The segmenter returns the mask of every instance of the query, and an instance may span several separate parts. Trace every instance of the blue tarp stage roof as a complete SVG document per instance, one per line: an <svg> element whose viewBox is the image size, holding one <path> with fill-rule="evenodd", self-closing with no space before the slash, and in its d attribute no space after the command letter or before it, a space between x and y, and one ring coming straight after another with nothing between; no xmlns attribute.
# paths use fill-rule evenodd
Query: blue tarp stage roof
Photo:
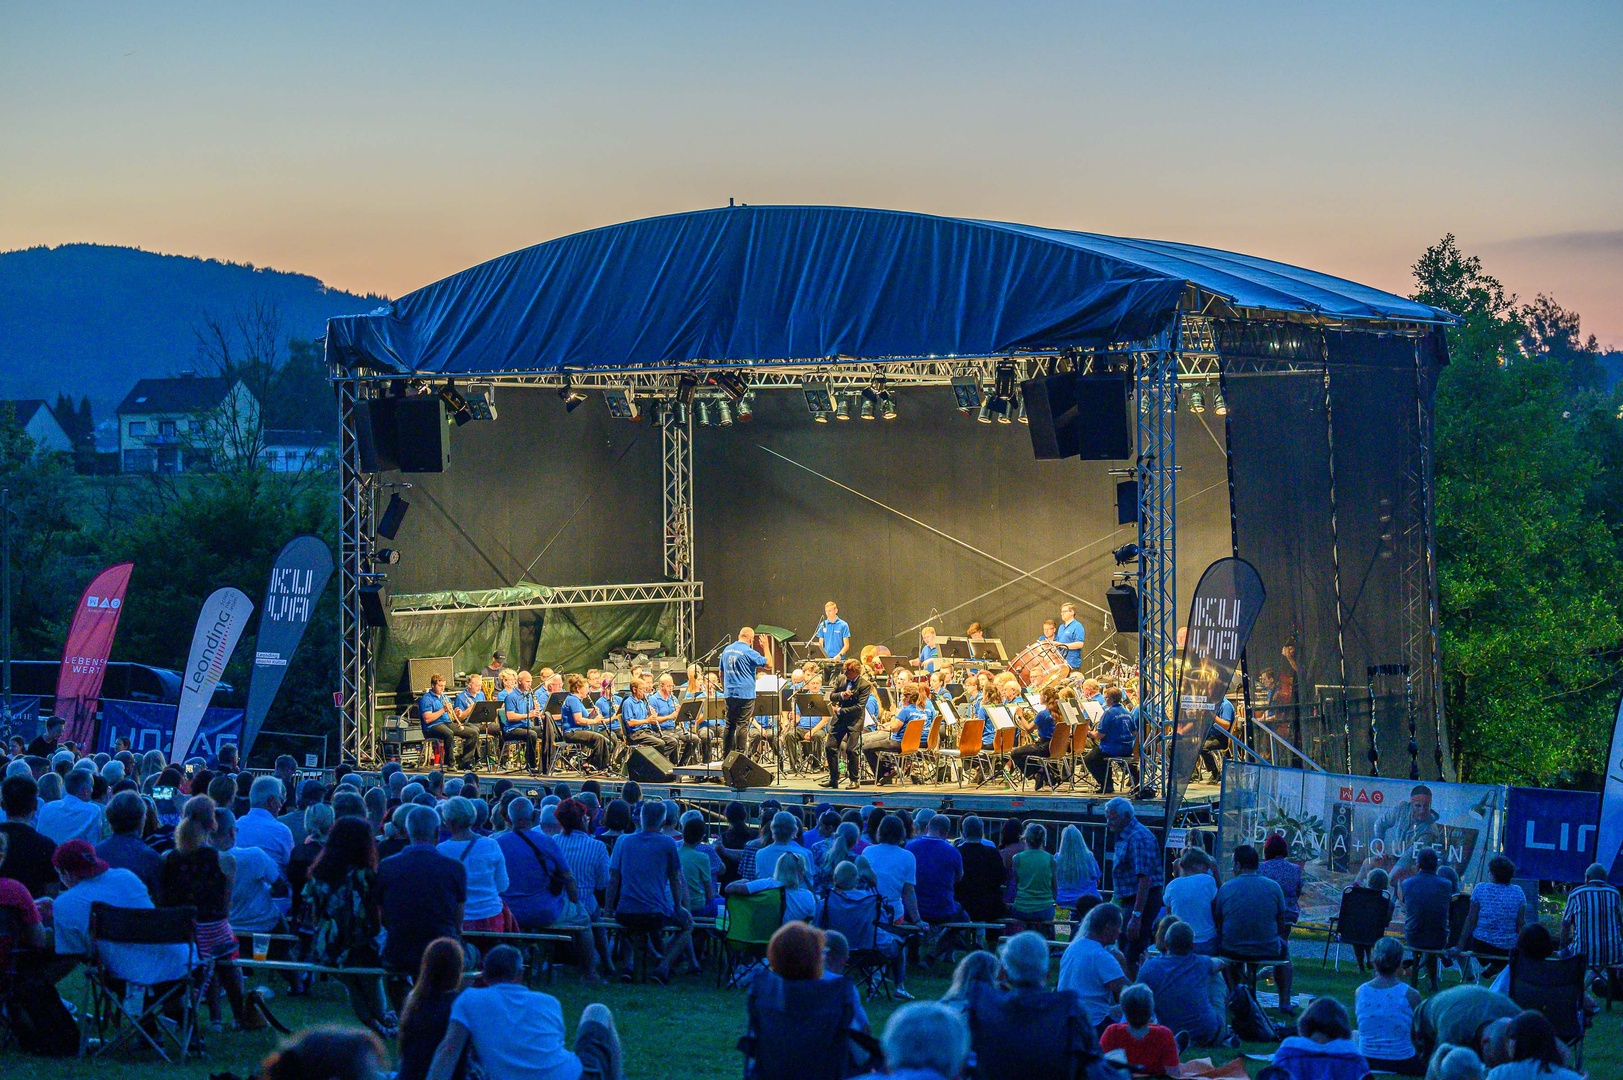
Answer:
<svg viewBox="0 0 1623 1080"><path fill-rule="evenodd" d="M979 356L1146 340L1165 327L1190 284L1240 309L1346 320L1449 321L1446 313L1376 289L1285 264L1194 246L904 212L835 207L743 206L651 218L578 233L502 256L405 295L377 313L329 320L328 352L344 366L393 373L456 375L663 367L697 361L726 364L841 357L868 359Z"/></svg>

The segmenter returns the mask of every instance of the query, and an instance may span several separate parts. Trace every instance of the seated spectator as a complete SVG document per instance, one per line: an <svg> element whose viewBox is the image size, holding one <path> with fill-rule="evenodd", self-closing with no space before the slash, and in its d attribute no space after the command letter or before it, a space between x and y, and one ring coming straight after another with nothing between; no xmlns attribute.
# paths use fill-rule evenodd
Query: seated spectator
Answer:
<svg viewBox="0 0 1623 1080"><path fill-rule="evenodd" d="M1462 929L1461 948L1474 953L1479 957L1507 958L1528 920L1526 895L1520 887L1513 884L1515 869L1513 862L1501 853L1490 859L1488 865L1490 880L1477 883L1472 891L1470 907ZM1490 960L1483 963L1484 974L1492 976L1504 965Z"/></svg>
<svg viewBox="0 0 1623 1080"><path fill-rule="evenodd" d="M60 957L83 958L91 952L90 921L92 903L101 902L113 907L146 910L155 906L144 884L130 870L109 868L86 840L70 840L54 849L53 864L65 890L41 910L48 911L54 930L54 952ZM195 947L187 944L157 945L97 942L97 957L113 977L142 985L155 986L189 977ZM69 972L72 963L55 970L58 979Z"/></svg>
<svg viewBox="0 0 1623 1080"><path fill-rule="evenodd" d="M303 887L308 878L309 868L318 856L335 819L331 806L318 802L303 812L302 842L296 846L286 869L291 895L290 923L295 926L300 925L303 900Z"/></svg>
<svg viewBox="0 0 1623 1080"><path fill-rule="evenodd" d="M452 1080L466 1049L471 1049L485 1076L492 1080L619 1080L622 1071L620 1043L609 1010L601 1004L588 1005L582 1014L573 1051L566 1046L566 1031L561 1005L555 997L524 987L522 954L510 945L498 945L487 953L483 967L485 986L462 991L453 1002L447 1030L428 1069L428 1080Z"/></svg>
<svg viewBox="0 0 1623 1080"><path fill-rule="evenodd" d="M95 776L94 772L88 769L72 769L62 782L65 796L40 807L37 818L37 830L58 845L72 839L83 839L94 845L99 844L104 837L104 814L101 806L91 800Z"/></svg>
<svg viewBox="0 0 1623 1080"><path fill-rule="evenodd" d="M213 839L214 846L229 856L235 867L231 882L229 923L235 932L266 933L285 932L287 926L281 910L274 898L283 880L283 876L268 853L258 847L241 847L239 840L239 825L230 811L216 811L216 827Z"/></svg>
<svg viewBox="0 0 1623 1080"><path fill-rule="evenodd" d="M1272 833L1264 840L1263 859L1258 868L1259 875L1274 881L1280 887L1285 899L1286 923L1284 936L1287 940L1291 931L1299 918L1299 900L1304 880L1302 866L1289 858L1290 846L1284 836L1278 833Z"/></svg>
<svg viewBox="0 0 1623 1080"><path fill-rule="evenodd" d="M866 1017L855 985L843 976L825 970L826 937L822 931L803 922L789 922L773 933L766 950L767 969L749 980L746 1035L740 1045L752 1063L750 1072L778 1075L844 1076L854 1071L857 1060L866 1060L866 1052L840 1033L865 1031ZM778 868L781 873L785 861L780 858Z"/></svg>
<svg viewBox="0 0 1623 1080"><path fill-rule="evenodd" d="M953 973L948 989L940 999L941 1003L962 1013L968 1009L970 1000L979 988L997 989L1002 968L998 957L989 951L978 949L967 954L958 963Z"/></svg>
<svg viewBox="0 0 1623 1080"><path fill-rule="evenodd" d="M383 832L383 838L378 843L378 852L380 862L402 851L410 842L405 830L405 818L412 808L411 804L403 803L395 807Z"/></svg>
<svg viewBox="0 0 1623 1080"><path fill-rule="evenodd" d="M853 949L871 949L878 952L888 961L895 995L899 1000L912 1000L905 987L906 967L902 939L879 926L881 899L873 888L862 882L857 865L846 861L834 869L830 891L823 901L816 923L821 929L841 932Z"/></svg>
<svg viewBox="0 0 1623 1080"><path fill-rule="evenodd" d="M844 935L837 931L824 931L824 949L823 980L833 980L843 978L850 955L850 946ZM851 1025L852 1029L863 1032L869 1031L870 1023L859 993L853 988L853 1011Z"/></svg>
<svg viewBox="0 0 1623 1080"><path fill-rule="evenodd" d="M841 862L854 861L860 841L860 828L856 823L842 821L836 828L834 835L826 843L819 843L814 850L816 891L820 894L826 893L831 886L833 873Z"/></svg>
<svg viewBox="0 0 1623 1080"><path fill-rule="evenodd" d="M161 858L145 841L141 836L146 820L146 805L138 794L132 791L123 791L112 797L105 811L106 819L112 834L97 846L97 855L111 867L127 869L136 874L152 893L157 887Z"/></svg>
<svg viewBox="0 0 1623 1080"><path fill-rule="evenodd" d="M1623 986L1619 985L1618 968L1623 965L1623 899L1618 890L1609 884L1607 868L1597 863L1587 867L1584 884L1569 893L1562 920L1562 945L1586 956L1591 967L1605 969L1611 984L1611 997L1623 996Z"/></svg>
<svg viewBox="0 0 1623 1080"><path fill-rule="evenodd" d="M420 970L399 1015L399 1070L395 1080L426 1080L434 1055L448 1028L454 1003L460 990L464 967L464 953L461 945L455 938L443 937L434 939L424 950ZM458 1080L466 1073L466 1061L458 1061L452 1080Z"/></svg>
<svg viewBox="0 0 1623 1080"><path fill-rule="evenodd" d="M502 897L521 931L532 932L555 927L572 931L578 961L587 984L598 982L596 956L589 913L581 901L578 886L562 852L552 838L534 828L535 810L529 799L522 797L510 801L508 808L510 828L495 838L506 862L509 887Z"/></svg>
<svg viewBox="0 0 1623 1080"><path fill-rule="evenodd" d="M1383 923L1390 921L1393 908L1393 899L1389 890L1390 880L1386 871L1380 868L1370 869L1362 883L1356 883L1343 890L1343 905L1351 895L1372 899L1375 904L1385 904L1385 913ZM1369 962L1369 946L1361 944L1353 944L1353 950L1360 974L1367 969Z"/></svg>
<svg viewBox="0 0 1623 1080"><path fill-rule="evenodd" d="M1416 1009L1412 1037L1417 1053L1427 1057L1439 1045L1474 1046L1477 1032L1492 1021L1516 1016L1522 1011L1512 1000L1483 986L1471 984L1463 984L1442 991L1424 999Z"/></svg>
<svg viewBox="0 0 1623 1080"><path fill-rule="evenodd" d="M1414 1011L1420 1000L1419 992L1398 978L1404 955L1403 946L1393 938L1383 938L1373 947L1371 955L1377 977L1357 987L1355 995L1358 1048L1372 1069L1409 1076L1422 1076L1427 1062L1416 1051L1411 1038Z"/></svg>
<svg viewBox="0 0 1623 1080"><path fill-rule="evenodd" d="M1436 849L1423 848L1416 855L1416 872L1402 881L1400 888L1405 914L1405 942L1410 950L1442 950L1448 947L1449 916L1454 889L1438 872L1439 860ZM1434 991L1438 985L1437 956L1424 957L1424 966L1430 975Z"/></svg>
<svg viewBox="0 0 1623 1080"><path fill-rule="evenodd" d="M334 822L319 855L311 865L303 890L302 921L309 945L306 959L318 965L335 968L375 968L379 962L377 940L382 927L379 919L376 851L370 827L362 818L345 818ZM336 977L344 985L357 1019L375 1033L386 1036L392 1034L386 1025L382 988L376 977L345 975Z"/></svg>
<svg viewBox="0 0 1623 1080"><path fill-rule="evenodd" d="M499 842L474 832L477 814L473 801L460 796L448 798L441 809L442 822L452 835L438 846L438 853L457 860L466 869L466 896L463 931L515 932L519 926L501 897L510 885L505 856Z"/></svg>
<svg viewBox="0 0 1623 1080"><path fill-rule="evenodd" d="M0 972L16 961L17 954L43 949L47 941L38 907L26 888L16 879L0 877L0 909L11 909L14 928L20 933L20 938L0 937ZM0 832L0 861L4 861L8 840L7 833Z"/></svg>
<svg viewBox="0 0 1623 1080"><path fill-rule="evenodd" d="M752 863L746 858L746 864L740 867L742 873L752 874L755 879L772 880L777 857L785 853L805 853L804 849L795 841L799 831L799 822L792 813L781 810L771 816L768 825L769 843L754 850Z"/></svg>
<svg viewBox="0 0 1623 1080"><path fill-rule="evenodd" d="M378 864L377 892L381 921L386 937L380 964L390 972L409 977L423 964L423 955L430 942L440 938L460 939L467 893L466 871L462 863L441 853L435 846L440 820L434 809L413 805L408 808L406 822L409 844L403 850Z"/></svg>
<svg viewBox="0 0 1623 1080"><path fill-rule="evenodd" d="M1165 930L1165 954L1146 959L1139 969L1138 979L1154 993L1158 1019L1176 1034L1187 1033L1189 1045L1208 1047L1219 1045L1224 1038L1226 1027L1220 1001L1215 1007L1209 990L1215 974L1221 971L1223 961L1196 953L1193 929L1186 923L1175 921Z"/></svg>
<svg viewBox="0 0 1623 1080"><path fill-rule="evenodd" d="M916 888L917 876L916 858L903 846L906 839L906 827L899 816L888 814L879 823L877 842L862 852L875 876L877 890L884 901L888 917L894 922L919 923Z"/></svg>
<svg viewBox="0 0 1623 1080"><path fill-rule="evenodd" d="M1183 852L1177 863L1177 876L1167 883L1163 892L1163 903L1176 918L1189 926L1194 936L1194 951L1202 955L1215 956L1217 952L1217 932L1212 905L1219 891L1216 879L1209 871L1210 859L1203 850L1191 848Z"/></svg>
<svg viewBox="0 0 1623 1080"><path fill-rule="evenodd" d="M1487 1068L1475 1051L1468 1047L1460 1047L1444 1044L1438 1047L1431 1060L1426 1073L1427 1080L1484 1080L1488 1074Z"/></svg>
<svg viewBox="0 0 1623 1080"><path fill-rule="evenodd" d="M262 1060L257 1080L378 1080L383 1076L388 1056L383 1044L373 1032L332 1025L325 1025L303 1029Z"/></svg>
<svg viewBox="0 0 1623 1080"><path fill-rule="evenodd" d="M1168 1027L1155 1023L1155 996L1148 986L1137 982L1121 990L1120 999L1124 1020L1108 1026L1099 1041L1100 1050L1107 1054L1117 1050L1123 1053L1127 1063L1136 1074L1156 1076L1163 1075L1180 1065L1178 1045L1173 1033Z"/></svg>
<svg viewBox="0 0 1623 1080"><path fill-rule="evenodd" d="M323 802L324 788L320 781L313 779L305 779L298 784L296 806L286 811L277 819L288 828L296 846L304 839L304 813L309 807ZM409 797L402 801L410 802Z"/></svg>
<svg viewBox="0 0 1623 1080"><path fill-rule="evenodd" d="M816 915L818 905L816 897L805 885L805 858L796 852L786 852L775 860L774 878L732 882L726 888L726 895L751 895L770 890L781 890L784 895L783 925L795 921L812 922Z"/></svg>
<svg viewBox="0 0 1623 1080"><path fill-rule="evenodd" d="M1503 993L1524 1008L1545 1009L1554 1004L1548 1000L1551 992L1564 996L1557 987L1565 987L1564 977L1573 973L1564 961L1548 963L1556 950L1555 938L1542 923L1533 922L1524 929L1511 953L1510 961L1498 974L1489 988L1496 992ZM1599 1009L1599 1004L1584 991L1580 999L1586 1026Z"/></svg>
<svg viewBox="0 0 1623 1080"><path fill-rule="evenodd" d="M1364 1080L1371 1069L1352 1040L1348 1015L1344 1007L1333 998L1319 997L1305 1010L1298 1024L1298 1034L1285 1038L1274 1055L1272 1063L1258 1074L1258 1080Z"/></svg>
<svg viewBox="0 0 1623 1080"><path fill-rule="evenodd" d="M266 852L280 869L284 869L293 851L295 838L289 827L277 819L285 800L282 783L276 776L260 776L252 781L247 793L249 810L238 822L238 837L240 846L258 848Z"/></svg>
<svg viewBox="0 0 1623 1080"><path fill-rule="evenodd" d="M679 850L687 892L688 909L697 917L711 918L715 916L720 906L717 885L717 864L721 860L704 843L706 828L702 815L690 813L682 822L682 842Z"/></svg>
<svg viewBox="0 0 1623 1080"><path fill-rule="evenodd" d="M660 832L665 812L662 803L650 800L641 806L641 829L623 836L615 843L610 859L610 880L606 906L620 926L633 933L655 934L664 929L676 929L676 935L649 976L662 985L668 983L674 959L685 954L692 937L692 918L686 907L686 891L679 850L674 840ZM621 982L631 982L634 976L630 966L631 933L621 935Z"/></svg>
<svg viewBox="0 0 1623 1080"><path fill-rule="evenodd" d="M962 837L956 846L962 859L963 873L955 889L956 898L974 922L1000 922L1006 915L1005 885L1008 879L1008 868L996 846L985 838L983 822L978 816L965 816L961 824Z"/></svg>
<svg viewBox="0 0 1623 1080"><path fill-rule="evenodd" d="M968 921L968 916L956 895L957 886L963 876L963 857L949 841L952 822L944 815L937 814L930 818L925 827L925 834L907 843L906 850L913 855L915 862L917 903L920 918L929 923L939 923Z"/></svg>
<svg viewBox="0 0 1623 1080"><path fill-rule="evenodd" d="M1119 993L1128 983L1120 963L1112 950L1121 934L1121 909L1113 904L1095 905L1084 919L1082 935L1071 942L1061 956L1058 988L1075 992L1091 1029L1101 1032L1111 1019Z"/></svg>
<svg viewBox="0 0 1623 1080"><path fill-rule="evenodd" d="M888 1020L881 1043L888 1072L866 1074L861 1080L882 1080L883 1076L902 1077L906 1080L956 1080L963 1075L969 1052L969 1033L965 1022L958 1014L936 1002L916 1002L897 1009Z"/></svg>
<svg viewBox="0 0 1623 1080"><path fill-rule="evenodd" d="M1033 822L1026 827L1023 835L1024 849L1012 858L1012 879L1010 885L1011 919L1028 927L1039 928L1047 937L1052 935L1056 897L1054 857L1046 850L1046 828Z"/></svg>
<svg viewBox="0 0 1623 1080"><path fill-rule="evenodd" d="M1566 1067L1566 1053L1549 1020L1537 1011L1529 1010L1519 1014L1511 1021L1506 1042L1507 1062L1496 1066L1489 1073L1489 1080L1584 1080L1579 1074Z"/></svg>
<svg viewBox="0 0 1623 1080"><path fill-rule="evenodd" d="M1259 860L1256 849L1249 845L1238 845L1233 852L1235 875L1219 889L1213 907L1214 919L1218 932L1219 954L1226 959L1252 962L1279 961L1273 965L1280 1001L1280 1011L1292 1013L1291 992L1293 971L1285 939L1288 929L1285 899L1278 884L1258 873ZM1237 967L1226 972L1231 988L1238 975Z"/></svg>
<svg viewBox="0 0 1623 1080"><path fill-rule="evenodd" d="M1009 1080L1025 1076L1080 1076L1085 1066L1100 1056L1095 1030L1075 990L1066 987L1051 992L1045 987L1051 957L1045 938L1029 930L1012 936L1004 942L999 954L1001 979L1008 989L973 985L969 990L964 1014L970 1029L974 1052L981 1065L980 1074L988 1080Z"/></svg>

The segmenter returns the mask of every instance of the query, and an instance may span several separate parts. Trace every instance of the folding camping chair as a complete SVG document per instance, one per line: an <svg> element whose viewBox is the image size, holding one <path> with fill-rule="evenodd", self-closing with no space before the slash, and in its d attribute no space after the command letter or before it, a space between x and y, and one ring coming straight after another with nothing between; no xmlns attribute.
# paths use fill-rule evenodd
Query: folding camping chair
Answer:
<svg viewBox="0 0 1623 1080"><path fill-rule="evenodd" d="M1528 960L1513 954L1510 960L1509 996L1519 1007L1539 1011L1549 1020L1557 1037L1574 1051L1574 1067L1582 1071L1583 1044L1586 1030L1584 1011L1585 986L1588 964L1587 957L1581 954L1538 961Z"/></svg>
<svg viewBox="0 0 1623 1080"><path fill-rule="evenodd" d="M1371 888L1353 887L1343 892L1338 914L1330 920L1321 967L1328 964L1331 947L1336 949L1335 970L1339 971L1340 947L1341 943L1371 948L1383 937L1391 917L1391 901Z"/></svg>
<svg viewBox="0 0 1623 1080"><path fill-rule="evenodd" d="M783 922L785 895L782 889L774 888L747 895L729 895L724 898L724 919L718 918L721 954L717 977L718 987L732 988L741 985L759 968L765 968L766 947Z"/></svg>
<svg viewBox="0 0 1623 1080"><path fill-rule="evenodd" d="M879 938L883 899L876 893L850 897L832 890L823 900L815 921L819 929L840 931L846 938L850 948L845 973L868 997L881 990L891 998L891 959L880 949Z"/></svg>
<svg viewBox="0 0 1623 1080"><path fill-rule="evenodd" d="M175 1063L164 1046L171 1043L181 1058L194 1051L199 999L215 960L200 957L195 945L195 907L129 909L93 902L90 921L90 954L85 969L91 992L90 1019L101 1042L93 1053L103 1055L133 1037L139 1037L167 1063ZM132 983L114 973L103 958L102 945L141 946L184 946L188 952L183 978L147 987ZM117 1033L109 1040L108 1030L117 1028Z"/></svg>

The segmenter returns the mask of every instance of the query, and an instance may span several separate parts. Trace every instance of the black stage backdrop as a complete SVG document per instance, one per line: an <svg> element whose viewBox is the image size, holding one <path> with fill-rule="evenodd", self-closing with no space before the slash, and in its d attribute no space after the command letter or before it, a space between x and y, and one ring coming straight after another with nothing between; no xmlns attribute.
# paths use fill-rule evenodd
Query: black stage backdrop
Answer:
<svg viewBox="0 0 1623 1080"><path fill-rule="evenodd" d="M942 633L959 634L975 619L1015 651L1033 639L1067 593L1076 597L1090 648L1106 642L1132 658L1136 638L1104 635L1104 592L1116 567L1110 551L1135 538L1134 528L1115 524L1113 462L1037 462L1025 426L977 423L955 411L950 389L930 388L899 392L899 419L813 423L798 389L758 393L751 422L695 430L696 571L707 592L695 641L702 652L747 622L769 622L807 634L815 628L825 599L837 600L858 644L882 642L899 652L917 647L914 625L933 618ZM388 571L394 593L493 588L524 578L546 585L591 585L661 579L660 435L650 421L611 421L596 394L567 416L554 391L500 389L500 420L455 429L450 473L407 477L412 508L396 540L403 559ZM1230 552L1230 531L1221 420L1184 413L1179 416L1180 611L1204 566ZM549 663L543 634L521 632L520 663ZM840 483L916 519L920 525L842 488ZM984 556L930 531L926 525L982 550ZM379 685L391 685L399 672L379 670ZM1003 587L1027 570L1033 577Z"/></svg>

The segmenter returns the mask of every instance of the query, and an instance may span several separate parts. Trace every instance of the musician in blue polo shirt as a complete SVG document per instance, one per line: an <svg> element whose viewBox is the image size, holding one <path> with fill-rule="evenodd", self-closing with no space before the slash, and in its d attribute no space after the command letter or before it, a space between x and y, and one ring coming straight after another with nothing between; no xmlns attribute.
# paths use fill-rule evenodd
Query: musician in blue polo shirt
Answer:
<svg viewBox="0 0 1623 1080"><path fill-rule="evenodd" d="M1066 660L1072 670L1079 670L1082 662L1085 628L1076 618L1074 604L1068 602L1061 605L1061 622L1056 631L1054 640L1066 650Z"/></svg>
<svg viewBox="0 0 1623 1080"><path fill-rule="evenodd" d="M588 753L588 767L598 772L606 772L608 767L608 741L601 731L606 723L587 709L581 696L586 690L586 680L582 675L572 674L566 677L567 695L563 702L560 715L561 740L585 747Z"/></svg>
<svg viewBox="0 0 1623 1080"><path fill-rule="evenodd" d="M478 734L494 736L499 733L500 727L499 723L493 723L486 726L472 724L470 720L475 704L489 700L485 693L483 676L478 673L468 675L466 687L455 696L450 712L452 719L458 723L467 725Z"/></svg>
<svg viewBox="0 0 1623 1080"><path fill-rule="evenodd" d="M629 743L653 748L674 761L679 753L680 742L660 730L659 720L649 705L649 684L645 679L637 678L631 682L631 692L620 701L620 717Z"/></svg>
<svg viewBox="0 0 1623 1080"><path fill-rule="evenodd" d="M848 648L851 635L848 623L838 617L838 607L832 600L824 605L824 617L816 631L824 652L829 659L838 660L843 658Z"/></svg>
<svg viewBox="0 0 1623 1080"><path fill-rule="evenodd" d="M678 730L676 715L681 700L676 690L673 675L666 673L659 678L658 692L651 695L648 700L651 713L659 719L659 729L664 735L668 743L673 742L677 748L677 756L671 759L679 764L691 763L691 759L696 758L701 740L696 733Z"/></svg>
<svg viewBox="0 0 1623 1080"><path fill-rule="evenodd" d="M503 703L502 736L504 742L519 742L524 745L528 770L533 774L538 771L538 728L541 712L532 686L530 673L526 670L518 673L515 687L506 693Z"/></svg>
<svg viewBox="0 0 1623 1080"><path fill-rule="evenodd" d="M424 737L441 740L445 745L448 759L459 767L470 763L477 754L478 730L458 721L444 695L445 678L438 673L431 675L429 688L419 699L417 704Z"/></svg>
<svg viewBox="0 0 1623 1080"><path fill-rule="evenodd" d="M1011 753L1011 759L1029 776L1033 777L1037 788L1043 788L1047 776L1045 767L1030 759L1035 758L1046 758L1049 754L1056 725L1055 717L1059 711L1059 694L1057 688L1044 689L1041 695L1042 708L1036 712L1031 722L1022 725L1035 740L1027 745L1016 747Z"/></svg>
<svg viewBox="0 0 1623 1080"><path fill-rule="evenodd" d="M753 648L754 628L746 626L742 628L736 641L722 650L719 658L726 704L726 727L723 737L722 755L735 749L746 751L744 732L754 713L756 690L756 678L760 670L769 666L769 660Z"/></svg>
<svg viewBox="0 0 1623 1080"><path fill-rule="evenodd" d="M936 642L936 633L934 627L925 627L921 632L921 645L919 655L914 665L928 672L934 672L936 659L939 655L939 648Z"/></svg>

